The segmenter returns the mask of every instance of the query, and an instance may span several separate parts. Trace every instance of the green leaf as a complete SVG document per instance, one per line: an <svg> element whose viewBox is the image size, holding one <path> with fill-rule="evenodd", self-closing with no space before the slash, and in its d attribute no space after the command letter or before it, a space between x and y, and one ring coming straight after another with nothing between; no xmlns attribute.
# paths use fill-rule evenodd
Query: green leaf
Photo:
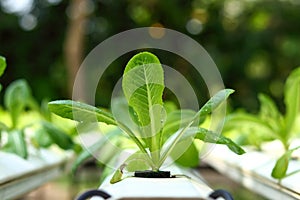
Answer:
<svg viewBox="0 0 300 200"><path fill-rule="evenodd" d="M238 145L235 143L230 139L221 135L219 135L215 133L212 131L202 128L198 128L198 129L199 130L195 129L196 133L195 138L204 141L202 142L221 144L226 145L230 150L239 155L241 155L245 153L244 149L243 149Z"/></svg>
<svg viewBox="0 0 300 200"><path fill-rule="evenodd" d="M141 126L148 126L154 118L156 113L155 114L154 106L158 105L162 109L163 102L162 101L162 96L164 87L163 78L163 70L159 61L156 56L147 52L143 52L136 55L129 61L125 69L122 83L123 91L128 102L130 106L134 109L138 116L139 121Z"/></svg>
<svg viewBox="0 0 300 200"><path fill-rule="evenodd" d="M284 178L286 175L286 174L288 167L289 161L292 154L292 151L288 151L285 153L277 160L275 165L273 169L271 174L273 178L280 179Z"/></svg>
<svg viewBox="0 0 300 200"><path fill-rule="evenodd" d="M123 174L122 169L118 168L113 175L110 181L111 185L112 184L116 183L122 180L122 178Z"/></svg>
<svg viewBox="0 0 300 200"><path fill-rule="evenodd" d="M292 153L296 150L300 148L300 146L297 147L292 149L291 149L287 151L277 160L275 165L273 169L271 174L273 178L281 180L282 179L290 175L298 172L298 170L289 174L287 174L288 167L290 159L291 159Z"/></svg>
<svg viewBox="0 0 300 200"><path fill-rule="evenodd" d="M138 135L140 130L137 124L138 120L136 114L133 110L131 106L130 108L125 98L113 98L111 104L111 109L116 121L118 121L118 123L126 124L127 127L136 135Z"/></svg>
<svg viewBox="0 0 300 200"><path fill-rule="evenodd" d="M192 110L175 110L168 114L166 122L163 128L163 133L162 131L163 139L163 143L172 135L180 129L188 125L193 119L196 114L196 112ZM200 123L195 123L194 126L196 126Z"/></svg>
<svg viewBox="0 0 300 200"><path fill-rule="evenodd" d="M178 143L170 155L173 160L175 160L175 163L180 165L184 167L195 167L199 166L199 153L197 148L195 145L192 141L185 140ZM185 149L185 150L183 153L182 150ZM185 147L188 145L188 148Z"/></svg>
<svg viewBox="0 0 300 200"><path fill-rule="evenodd" d="M134 141L142 152L146 153L145 147L146 149L146 147L138 137L139 136L143 135L140 133L140 127L137 126L136 121L137 123L137 118L136 114L132 108L133 107L128 107L128 104L125 98L116 98L112 100L112 111L116 121L119 127L120 128Z"/></svg>
<svg viewBox="0 0 300 200"><path fill-rule="evenodd" d="M155 164L159 157L159 143L161 136L161 131L166 114L163 105L162 97L164 88L164 80L163 69L158 58L154 55L148 52L143 52L132 57L126 66L123 76L122 86L124 94L128 102L129 106L131 106L136 113L138 117L142 132L142 136L145 142L150 149L150 152L157 152L151 155Z"/></svg>
<svg viewBox="0 0 300 200"><path fill-rule="evenodd" d="M3 75L4 71L6 68L6 59L4 57L0 56L0 77Z"/></svg>
<svg viewBox="0 0 300 200"><path fill-rule="evenodd" d="M124 163L125 167L124 167L128 172L132 172L139 171L147 170L151 167L148 163L147 156L146 158L145 154L138 151L128 157Z"/></svg>
<svg viewBox="0 0 300 200"><path fill-rule="evenodd" d="M238 145L228 138L218 134L212 131L208 130L204 128L196 127L192 127L188 129L186 133L182 139L183 140L187 138L193 137L207 143L212 143L226 145L230 150L239 155L241 155L245 153L245 151Z"/></svg>
<svg viewBox="0 0 300 200"><path fill-rule="evenodd" d="M129 156L121 166L117 169L113 175L113 176L110 181L111 184L113 184L122 180L123 178L124 170L128 171L126 172L131 172L147 170L152 167L149 164L147 156L149 156L148 155L139 151L138 151Z"/></svg>
<svg viewBox="0 0 300 200"><path fill-rule="evenodd" d="M47 148L53 144L53 142L49 135L43 128L40 128L35 131L35 136L34 138L37 143L39 147Z"/></svg>
<svg viewBox="0 0 300 200"><path fill-rule="evenodd" d="M56 100L58 101L53 101L48 103L48 107L50 111L62 117L81 122L93 122L96 120L100 121L98 122L103 122L107 124L117 125L117 124L111 113L102 110L84 103L74 101L70 100Z"/></svg>
<svg viewBox="0 0 300 200"><path fill-rule="evenodd" d="M185 133L196 120L200 118L201 119L203 118L219 107L229 96L231 94L235 91L231 89L223 89L217 93L198 111L187 125L183 128L179 130L163 145L162 150L162 155L160 160L158 164L158 167L160 167L173 150L182 137Z"/></svg>
<svg viewBox="0 0 300 200"><path fill-rule="evenodd" d="M102 185L102 184L107 178L109 176L113 173L115 172L115 168L114 170L111 166L115 165L116 161L117 163L118 158L117 156L113 156L106 165L103 166L103 169L100 176L99 184Z"/></svg>
<svg viewBox="0 0 300 200"><path fill-rule="evenodd" d="M142 152L146 154L147 156L148 154L148 161L151 163L154 168L155 166L150 156L147 151L145 146L144 145L135 135L125 124L121 123L118 122L118 127L126 133L130 138L137 146L140 150Z"/></svg>
<svg viewBox="0 0 300 200"><path fill-rule="evenodd" d="M210 100L205 103L202 107L198 113L199 113L200 120L206 116L211 113L216 109L223 103L224 103L229 96L231 94L235 91L231 89L224 89L217 92L212 98L211 96Z"/></svg>
<svg viewBox="0 0 300 200"><path fill-rule="evenodd" d="M275 119L280 118L282 117L281 113L278 110L274 101L268 96L264 94L259 94L258 96L261 106L260 110L260 114L262 117Z"/></svg>
<svg viewBox="0 0 300 200"><path fill-rule="evenodd" d="M9 151L16 154L25 159L28 157L27 145L25 139L24 132L21 130L14 130L8 133L8 147Z"/></svg>
<svg viewBox="0 0 300 200"><path fill-rule="evenodd" d="M278 110L276 106L274 101L269 97L268 96L260 93L258 97L260 101L260 110L259 117L261 120L263 122L268 125L276 136L278 138L282 141L286 141L288 134L285 129L285 124L284 119L282 115Z"/></svg>
<svg viewBox="0 0 300 200"><path fill-rule="evenodd" d="M270 135L274 135L274 131L271 126L262 120L257 116L255 115L242 112L237 112L232 114L231 114L226 117L226 121L225 124L224 129L228 130L246 126L252 127L254 129L258 131L266 133Z"/></svg>
<svg viewBox="0 0 300 200"><path fill-rule="evenodd" d="M51 123L44 121L43 120L42 125L44 129L48 134L52 141L61 148L65 150L72 149L73 149L74 145L72 138L67 134L63 131L55 126Z"/></svg>
<svg viewBox="0 0 300 200"><path fill-rule="evenodd" d="M175 103L172 101L165 101L164 104L164 109L165 109L167 114L171 113L172 112L177 110L178 109L176 103Z"/></svg>
<svg viewBox="0 0 300 200"><path fill-rule="evenodd" d="M294 125L295 121L296 118L299 113L300 107L300 67L294 70L293 70L287 79L284 89L284 100L286 108L286 116L285 114L286 128L287 134L289 134Z"/></svg>
<svg viewBox="0 0 300 200"><path fill-rule="evenodd" d="M11 116L13 127L16 127L19 115L24 110L26 106L30 106L30 105L32 101L31 92L30 88L28 84L25 80L21 79L13 82L8 86L5 92L4 97L4 103L5 107L9 110Z"/></svg>

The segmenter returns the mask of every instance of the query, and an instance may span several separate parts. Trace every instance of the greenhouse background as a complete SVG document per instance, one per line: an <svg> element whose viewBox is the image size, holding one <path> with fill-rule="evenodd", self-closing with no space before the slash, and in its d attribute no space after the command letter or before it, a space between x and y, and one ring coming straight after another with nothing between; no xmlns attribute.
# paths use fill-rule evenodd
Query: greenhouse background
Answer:
<svg viewBox="0 0 300 200"><path fill-rule="evenodd" d="M103 0L0 0L0 55L6 59L6 69L0 80L2 87L0 95L1 111L0 121L9 126L21 129L30 119L21 115L19 123L10 122L5 94L6 89L16 80L21 79L25 81L35 102L28 100L28 104L24 106L22 114L34 110L36 105L42 105L41 112L43 116L43 102L72 98L73 86L77 71L85 58L96 46L110 37L123 31L143 27L161 27L181 32L201 44L211 57L217 66L226 88L232 88L236 92L229 97L227 113L235 125L224 126L225 135L241 145L253 145L259 150L264 150L263 143L273 141L277 159L285 152L296 152L299 144L300 129L299 125L300 79L296 77L293 83L297 84L295 99L295 120L288 136L267 135L269 130L265 130L258 134L251 133L256 127L249 131L245 128L237 127L238 123L246 123L239 118L241 113L246 120L255 117L271 121L270 124L279 123L276 119L289 115L285 89L285 85L291 73L300 67L300 0L211 0L147 0L127 0L121 1ZM88 188L99 186L101 171L95 167L95 161L90 160L74 175L64 174L30 193L22 195L20 199L74 199L76 195ZM148 50L157 55L161 62L179 71L192 84L200 105L204 104L210 96L202 78L188 61L170 52L156 49ZM127 61L139 51L132 51L118 58L111 64L98 84L95 100L95 104L106 109L110 108L113 89L123 72ZM204 169L203 176L214 187L222 187L230 191L236 199L264 199L248 189L220 174L225 169L216 169L220 172L214 171L208 163L202 164L197 168ZM45 118L46 123L57 123L59 127L65 129L70 138L75 135L72 122L60 122L58 118ZM262 105L271 98L278 110L274 113L264 115ZM61 149L78 151L82 148L72 143L72 148L59 146ZM174 96L166 91L164 100L174 100ZM299 160L299 154L288 157L294 160ZM28 115L34 119L39 118L35 112ZM0 149L6 145L0 140ZM300 165L294 165L296 171L300 169ZM240 137L239 133L245 133L246 136ZM273 103L267 109L273 110ZM261 97L262 92L267 98Z"/></svg>

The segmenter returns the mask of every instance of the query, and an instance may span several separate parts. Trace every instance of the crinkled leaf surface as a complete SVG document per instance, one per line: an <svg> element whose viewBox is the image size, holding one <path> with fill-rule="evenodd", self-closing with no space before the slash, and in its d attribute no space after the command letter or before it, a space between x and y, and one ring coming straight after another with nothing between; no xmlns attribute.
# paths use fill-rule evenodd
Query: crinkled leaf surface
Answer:
<svg viewBox="0 0 300 200"><path fill-rule="evenodd" d="M137 115L142 137L147 148L148 146L155 166L158 161L160 154L161 131L166 117L166 113L163 106L162 98L164 87L164 80L163 69L157 57L149 52L142 52L131 58L125 68L123 76L122 85L123 91L130 107L132 107L134 111Z"/></svg>
<svg viewBox="0 0 300 200"><path fill-rule="evenodd" d="M161 128L161 121L160 119L164 113L162 97L164 88L164 83L163 70L161 65L157 57L149 52L143 52L136 55L130 60L126 66L123 77L122 85L124 94L129 104L134 110L138 116L140 126L144 128L145 132L145 137L150 137L155 135Z"/></svg>

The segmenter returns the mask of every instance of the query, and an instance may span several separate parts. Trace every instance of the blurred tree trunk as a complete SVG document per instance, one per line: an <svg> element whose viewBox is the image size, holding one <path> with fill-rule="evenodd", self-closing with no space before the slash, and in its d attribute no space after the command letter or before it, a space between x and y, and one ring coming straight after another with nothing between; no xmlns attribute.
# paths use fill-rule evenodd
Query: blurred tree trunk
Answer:
<svg viewBox="0 0 300 200"><path fill-rule="evenodd" d="M72 97L73 86L76 74L81 64L83 57L84 45L84 41L85 23L88 17L87 12L87 0L71 0L70 2L68 15L69 17L69 24L67 29L64 47L65 59L67 69L68 77L68 93L69 97ZM76 88L78 96L84 99L84 76L80 76L80 88Z"/></svg>

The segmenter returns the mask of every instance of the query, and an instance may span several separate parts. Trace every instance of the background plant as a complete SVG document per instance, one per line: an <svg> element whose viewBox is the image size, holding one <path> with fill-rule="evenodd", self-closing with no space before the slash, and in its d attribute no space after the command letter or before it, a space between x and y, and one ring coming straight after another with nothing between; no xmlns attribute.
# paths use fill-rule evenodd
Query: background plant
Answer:
<svg viewBox="0 0 300 200"><path fill-rule="evenodd" d="M51 114L48 110L45 103L40 107L32 95L29 85L24 79L13 81L6 89L4 95L4 105L6 110L1 110L1 115L2 122L0 122L0 142L1 150L14 153L24 158L28 158L28 144L37 148L47 148L54 144L65 150L70 149L74 149L76 146L71 137L63 130L53 123L52 124ZM5 58L0 57L0 74L1 76L6 66Z"/></svg>
<svg viewBox="0 0 300 200"><path fill-rule="evenodd" d="M229 149L238 154L243 154L245 151L229 139L222 136L210 130L199 127L206 117L221 105L234 90L226 89L220 91L216 94L197 112L190 110L177 110L167 113L162 98L164 89L163 70L159 60L155 55L147 52L143 52L136 55L128 62L124 71L122 85L126 101L119 100L119 102L114 104L118 107L113 108L113 116L111 113L86 104L69 100L62 100L54 101L49 103L49 109L53 112L63 117L79 121L83 123L93 119L93 115L99 121L107 124L116 126L134 142L138 150L127 159L116 172L111 182L116 182L121 180L124 169L131 171L150 169L157 172L175 149L179 149L180 153L183 153L182 146L179 148L180 143L190 140L198 139L207 142L227 145ZM198 151L194 148L188 151L190 155L192 151ZM191 145L190 141L184 145Z"/></svg>
<svg viewBox="0 0 300 200"><path fill-rule="evenodd" d="M295 129L296 121L299 115L300 105L300 68L297 68L291 72L285 83L284 92L284 102L286 110L284 114L279 111L275 103L271 98L264 94L260 94L258 97L260 101L260 110L258 114L253 114L245 112L235 112L229 115L224 129L233 130L237 133L238 131L237 137L241 137L247 140L245 144L252 144L259 148L263 142L278 139L281 143L285 150L285 153L278 160L273 170L272 175L274 178L281 179L288 175L286 173L288 167L288 163L291 157L293 151L294 151L298 148L289 149L292 139L299 136Z"/></svg>

